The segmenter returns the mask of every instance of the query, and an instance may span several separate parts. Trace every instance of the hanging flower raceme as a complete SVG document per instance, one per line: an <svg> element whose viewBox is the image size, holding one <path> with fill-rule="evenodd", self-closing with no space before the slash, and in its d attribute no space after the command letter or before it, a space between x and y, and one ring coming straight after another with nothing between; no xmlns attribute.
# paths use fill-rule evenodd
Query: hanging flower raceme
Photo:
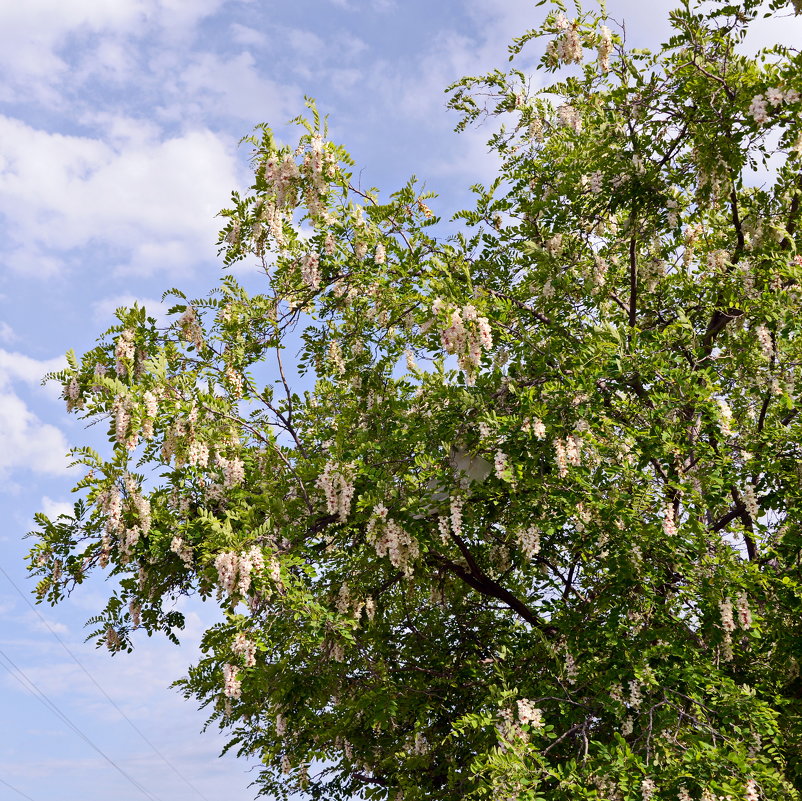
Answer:
<svg viewBox="0 0 802 801"><path fill-rule="evenodd" d="M439 299L432 306L432 310L438 320L448 323L441 329L441 343L446 352L457 356L458 364L465 374L466 382L469 386L474 384L480 365L482 352L491 350L493 345L491 329L487 318L480 316L474 306L454 307Z"/></svg>
<svg viewBox="0 0 802 801"><path fill-rule="evenodd" d="M329 460L318 479L317 483L324 493L329 514L336 514L341 522L346 522L349 513L353 496L355 491L354 478L354 471L352 467L339 465Z"/></svg>
<svg viewBox="0 0 802 801"><path fill-rule="evenodd" d="M218 576L219 595L224 593L230 597L238 594L244 596L248 594L251 588L253 573L259 574L265 569L265 560L261 550L258 546L252 546L249 550L240 554L231 551L219 553L215 558L214 563Z"/></svg>
<svg viewBox="0 0 802 801"><path fill-rule="evenodd" d="M129 365L133 362L135 354L134 337L134 332L129 329L125 329L118 338L115 347L115 369L118 376L125 376L128 372Z"/></svg>
<svg viewBox="0 0 802 801"><path fill-rule="evenodd" d="M368 541L373 543L379 557L387 556L394 567L402 571L407 578L411 577L414 563L419 554L419 548L417 540L396 521L389 517L387 509L380 503L375 509L368 525L367 532Z"/></svg>

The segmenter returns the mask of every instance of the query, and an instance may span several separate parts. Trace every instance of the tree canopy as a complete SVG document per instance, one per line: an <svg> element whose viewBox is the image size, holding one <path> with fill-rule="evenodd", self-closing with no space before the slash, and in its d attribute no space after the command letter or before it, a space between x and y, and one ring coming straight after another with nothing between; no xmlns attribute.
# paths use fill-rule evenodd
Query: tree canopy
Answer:
<svg viewBox="0 0 802 801"><path fill-rule="evenodd" d="M263 289L250 295L229 272L208 296L190 300L174 288L170 323L161 326L140 308L124 309L94 349L57 374L70 410L109 426L108 454L78 446L75 460L87 468L73 516L39 517L31 561L41 599L57 604L94 570L114 575L108 603L91 622L111 651L129 650L136 629L176 636L183 623L174 598L192 594L218 602L221 618L204 634L204 657L179 684L230 736L230 746L263 762L258 791L280 797L296 791L314 799L525 799L548 801L797 799L802 788L802 468L799 368L802 356L800 196L802 56L780 45L750 55L743 40L758 17L801 12L800 2L684 4L671 14L672 36L658 52L628 49L621 30L602 14L554 6L541 25L512 42L510 67L452 85L449 104L461 114L460 128L489 117L500 171L490 186L475 186L475 208L456 212L457 234L438 236L437 203L413 181L387 197L355 185L349 153L330 139L313 103L296 145L280 144L266 125L252 135L253 186L222 212L221 253L227 267L242 259L261 266ZM534 74L516 66L540 41L546 45Z"/></svg>

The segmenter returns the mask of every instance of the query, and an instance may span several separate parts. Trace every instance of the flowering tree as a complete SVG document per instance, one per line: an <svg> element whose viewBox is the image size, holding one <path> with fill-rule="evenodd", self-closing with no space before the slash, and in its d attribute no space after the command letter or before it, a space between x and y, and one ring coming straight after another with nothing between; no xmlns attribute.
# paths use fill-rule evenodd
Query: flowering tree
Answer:
<svg viewBox="0 0 802 801"><path fill-rule="evenodd" d="M347 152L328 140L314 108L296 148L279 145L265 126L252 138L254 182L246 196L234 195L220 240L226 264L255 257L264 270L264 292L250 297L229 274L209 297L189 301L175 289L174 322L162 329L139 308L126 310L96 348L58 374L69 407L89 420L110 420L111 456L78 447L75 459L88 468L74 517L40 518L31 564L40 597L56 604L93 569L108 569L118 580L96 632L112 651L129 649L134 629L175 634L183 620L170 601L181 594L216 599L223 615L204 636L204 658L180 683L231 736L232 746L263 761L260 790L281 797L298 789L312 798L623 800L797 799L802 785L802 566L802 424L796 380L802 353L800 54L778 47L749 58L740 45L761 4L748 0L673 12L673 38L657 53L628 49L602 15L556 11L511 46L513 58L540 36L547 40L537 92L520 69L463 79L451 89L451 106L463 113L461 127L487 114L499 123L490 143L502 165L491 188L477 187L476 209L457 213L465 231L444 242L431 235L437 220L412 182L385 200L353 186ZM768 13L791 13L791 6L776 0Z"/></svg>

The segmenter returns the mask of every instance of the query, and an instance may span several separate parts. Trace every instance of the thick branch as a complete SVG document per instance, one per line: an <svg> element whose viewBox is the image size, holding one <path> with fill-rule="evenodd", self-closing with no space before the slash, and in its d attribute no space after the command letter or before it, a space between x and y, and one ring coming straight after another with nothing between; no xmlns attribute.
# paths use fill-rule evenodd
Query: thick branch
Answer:
<svg viewBox="0 0 802 801"><path fill-rule="evenodd" d="M456 576L478 592L486 596L494 598L513 610L524 620L545 633L552 635L557 634L557 629L543 621L519 598L486 575L477 564L462 538L451 534L469 565L468 569L459 564L436 552L432 551L429 555L437 566Z"/></svg>

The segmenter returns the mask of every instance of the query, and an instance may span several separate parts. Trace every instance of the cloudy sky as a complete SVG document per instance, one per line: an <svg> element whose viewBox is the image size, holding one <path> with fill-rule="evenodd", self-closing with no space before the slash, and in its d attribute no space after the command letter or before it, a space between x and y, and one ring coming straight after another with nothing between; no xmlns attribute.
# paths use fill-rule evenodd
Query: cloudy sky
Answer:
<svg viewBox="0 0 802 801"><path fill-rule="evenodd" d="M173 285L200 295L217 282L216 215L234 188L247 186L247 151L237 141L263 120L288 137L287 120L303 111L303 95L313 95L330 119L332 138L346 145L357 159L363 184L393 190L413 172L442 197L431 204L442 214L468 203L467 186L490 175L494 166L484 147L485 131L452 134L455 119L445 112L442 87L461 75L506 63L505 46L512 36L537 23L543 13L531 0L152 0L11 0L0 3L0 258L0 515L5 523L0 529L0 798L68 801L250 799L248 764L217 756L222 742L215 733L200 734L204 716L167 688L193 658L199 633L214 611L188 606L188 631L182 648L144 638L134 655L111 657L85 642L84 620L100 608L102 585L88 586L57 609L31 609L14 584L30 597L23 560L35 511L57 512L71 497L65 451L88 437L79 422L66 416L56 388L40 387L41 375L60 366L67 347L83 352L112 321L114 308L138 299L158 314L160 293ZM608 0L611 16L626 23L629 40L640 45L656 42L665 30L667 0ZM802 29L786 26L786 36L800 36Z"/></svg>

